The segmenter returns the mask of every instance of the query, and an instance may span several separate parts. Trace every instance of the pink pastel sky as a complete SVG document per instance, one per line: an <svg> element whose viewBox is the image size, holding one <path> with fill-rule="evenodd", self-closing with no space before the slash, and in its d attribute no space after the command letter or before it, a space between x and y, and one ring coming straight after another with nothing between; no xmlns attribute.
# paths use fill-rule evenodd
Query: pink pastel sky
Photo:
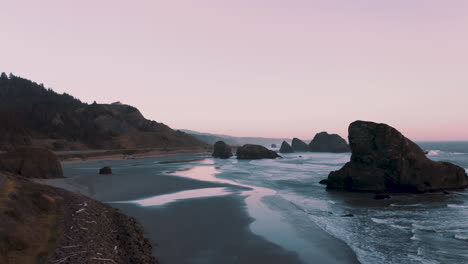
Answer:
<svg viewBox="0 0 468 264"><path fill-rule="evenodd" d="M2 1L0 9L0 70L30 79L60 92L66 92L86 102L108 103L118 101L138 107L145 116L173 127L241 136L288 137L312 138L316 132L326 131L347 137L347 125L357 119L388 123L413 140L468 140L468 0L454 0L241 0L146 1L86 0L74 1L62 0Z"/></svg>

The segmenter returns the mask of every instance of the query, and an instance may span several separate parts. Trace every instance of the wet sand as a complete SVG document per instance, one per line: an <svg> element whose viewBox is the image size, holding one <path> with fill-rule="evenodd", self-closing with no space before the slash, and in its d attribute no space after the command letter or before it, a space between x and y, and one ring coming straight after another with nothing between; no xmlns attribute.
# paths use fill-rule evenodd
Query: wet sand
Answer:
<svg viewBox="0 0 468 264"><path fill-rule="evenodd" d="M239 194L247 188L226 183L217 183L179 177L166 172L183 171L195 166L198 160L208 156L201 154L182 154L178 155L149 157L127 160L116 159L73 162L63 162L65 179L46 180L48 184L82 193L100 201L106 202L138 220L145 230L145 236L150 239L155 253L162 263L303 263L296 252L286 250L262 237L251 232L250 225L255 219L251 218L247 212L245 197ZM222 188L228 188L232 193L228 195L180 200L160 206L141 206L131 203L116 203L114 202L136 200L184 191L205 188ZM317 228L317 239L321 240L325 237L329 248L342 252L340 260L331 255L326 257L327 263L357 263L356 257L350 248L343 243ZM112 166L113 175L98 175L98 169L104 166ZM316 251L318 255L324 255L323 248L311 248L311 252Z"/></svg>

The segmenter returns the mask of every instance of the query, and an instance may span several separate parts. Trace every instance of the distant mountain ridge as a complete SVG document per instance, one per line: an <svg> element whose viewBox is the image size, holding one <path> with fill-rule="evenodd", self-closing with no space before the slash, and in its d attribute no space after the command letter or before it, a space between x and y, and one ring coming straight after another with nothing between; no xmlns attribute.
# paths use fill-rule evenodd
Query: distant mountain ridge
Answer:
<svg viewBox="0 0 468 264"><path fill-rule="evenodd" d="M68 94L59 94L50 89L47 89L42 85L23 78L3 73L0 76L0 121L2 125L0 129L0 150L13 148L23 145L34 145L56 150L83 149L126 149L172 147L205 147L205 143L186 133L174 130L162 123L145 119L137 108L119 103L111 104L86 104Z"/></svg>
<svg viewBox="0 0 468 264"><path fill-rule="evenodd" d="M198 139L208 144L213 144L217 141L223 141L233 146L241 146L245 144L257 144L266 146L270 146L271 144L275 144L279 146L284 141L291 142L292 139L288 138L276 138L254 137L236 137L227 135L217 134L208 133L195 131L187 129L180 129L178 130L192 135Z"/></svg>

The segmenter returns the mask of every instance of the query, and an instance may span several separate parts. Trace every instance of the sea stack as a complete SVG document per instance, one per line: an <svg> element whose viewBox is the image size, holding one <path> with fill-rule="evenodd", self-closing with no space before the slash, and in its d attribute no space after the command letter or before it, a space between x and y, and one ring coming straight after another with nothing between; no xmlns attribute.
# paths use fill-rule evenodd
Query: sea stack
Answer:
<svg viewBox="0 0 468 264"><path fill-rule="evenodd" d="M394 193L399 192L416 193L464 188L468 186L468 176L463 168L447 162L439 162L428 159L421 148L413 142L405 137L397 130L385 124L361 121L355 121L349 125L349 140L352 153L351 161L345 164L340 170L331 172L328 177L327 189L341 189L351 191L362 191Z"/></svg>
<svg viewBox="0 0 468 264"><path fill-rule="evenodd" d="M216 158L227 159L233 156L231 149L231 146L227 144L223 141L217 141L214 145L214 150L212 154L213 157Z"/></svg>
<svg viewBox="0 0 468 264"><path fill-rule="evenodd" d="M341 153L350 151L349 145L347 143L343 138L336 134L329 134L326 132L321 132L316 134L311 142L310 141L309 147L311 152L322 152Z"/></svg>
<svg viewBox="0 0 468 264"><path fill-rule="evenodd" d="M295 153L296 152L306 152L310 151L309 147L306 143L301 140L297 138L293 138L291 146Z"/></svg>
<svg viewBox="0 0 468 264"><path fill-rule="evenodd" d="M280 156L274 151L270 150L265 147L260 145L247 144L237 149L237 159L274 159L282 156Z"/></svg>
<svg viewBox="0 0 468 264"><path fill-rule="evenodd" d="M285 141L283 141L280 148L279 152L282 153L293 153L294 151L292 147Z"/></svg>

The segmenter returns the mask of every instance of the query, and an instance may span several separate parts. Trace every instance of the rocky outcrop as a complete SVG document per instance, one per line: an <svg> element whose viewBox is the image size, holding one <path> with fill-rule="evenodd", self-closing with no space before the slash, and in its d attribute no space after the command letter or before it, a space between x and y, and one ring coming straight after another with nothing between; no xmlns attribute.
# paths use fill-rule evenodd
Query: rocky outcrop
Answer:
<svg viewBox="0 0 468 264"><path fill-rule="evenodd" d="M231 148L231 146L227 144L223 141L217 141L214 145L214 150L212 154L213 157L216 158L227 159L233 156Z"/></svg>
<svg viewBox="0 0 468 264"><path fill-rule="evenodd" d="M336 153L349 152L350 150L349 146L343 138L336 134L329 134L326 132L321 132L316 134L312 141L310 142L309 147L311 152L329 152Z"/></svg>
<svg viewBox="0 0 468 264"><path fill-rule="evenodd" d="M295 153L296 152L306 152L310 151L309 147L306 143L301 140L297 138L293 138L291 146Z"/></svg>
<svg viewBox="0 0 468 264"><path fill-rule="evenodd" d="M271 144L271 148L277 148L277 145L275 144Z"/></svg>
<svg viewBox="0 0 468 264"><path fill-rule="evenodd" d="M270 150L265 147L259 145L247 144L243 146L238 148L237 151L236 156L237 154L237 159L273 159L279 157L281 157L274 151Z"/></svg>
<svg viewBox="0 0 468 264"><path fill-rule="evenodd" d="M349 125L349 140L352 153L351 161L345 164L340 170L331 172L328 177L327 189L342 189L350 191L395 192L408 192L415 193L464 188L468 186L468 177L464 169L451 163L433 161L427 158L422 149L395 129L385 124L361 121L355 121Z"/></svg>
<svg viewBox="0 0 468 264"><path fill-rule="evenodd" d="M285 141L283 141L279 151L281 153L293 153L294 151L292 147Z"/></svg>
<svg viewBox="0 0 468 264"><path fill-rule="evenodd" d="M11 152L0 154L0 171L4 171L30 178L63 178L63 171L58 157L52 152L46 149L28 147L24 147Z"/></svg>
<svg viewBox="0 0 468 264"><path fill-rule="evenodd" d="M99 170L99 174L112 174L112 170L111 167L107 166L104 167Z"/></svg>

